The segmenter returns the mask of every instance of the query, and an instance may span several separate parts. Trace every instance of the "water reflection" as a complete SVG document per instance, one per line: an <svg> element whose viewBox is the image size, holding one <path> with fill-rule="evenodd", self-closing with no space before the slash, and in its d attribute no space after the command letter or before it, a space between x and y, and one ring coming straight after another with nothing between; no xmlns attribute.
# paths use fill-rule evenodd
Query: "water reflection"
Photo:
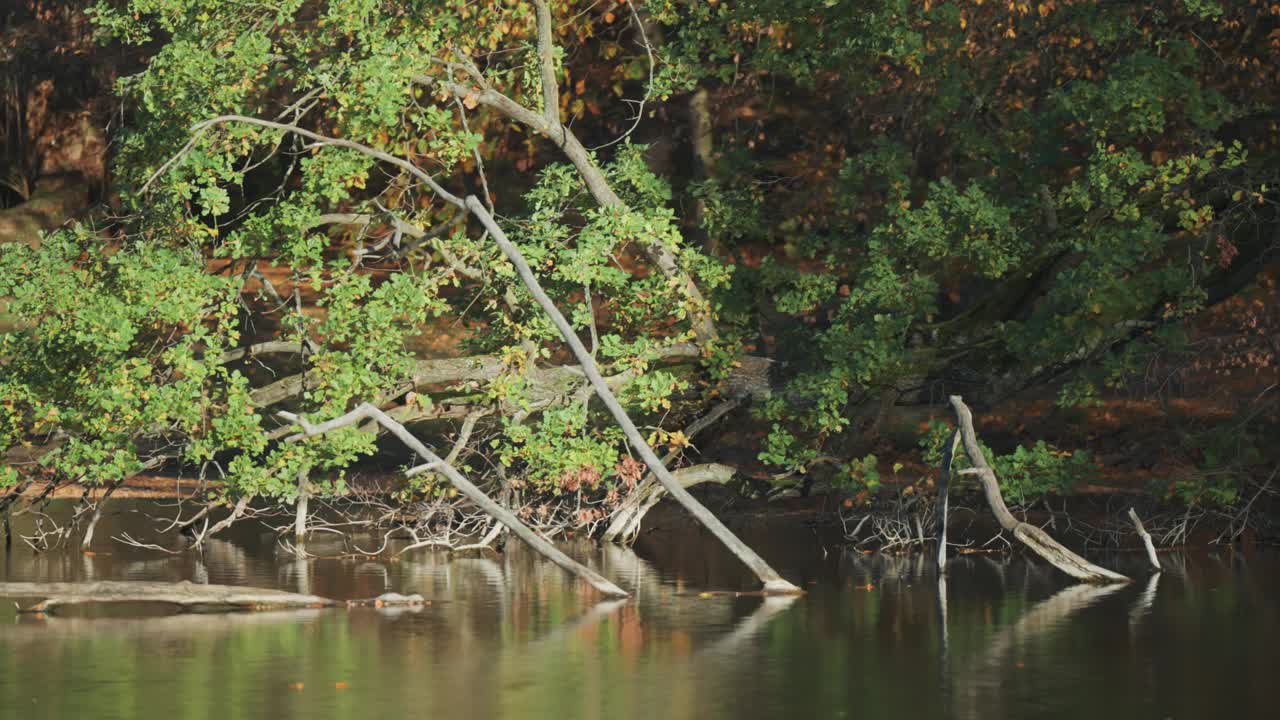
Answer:
<svg viewBox="0 0 1280 720"><path fill-rule="evenodd" d="M1073 586L1035 563L972 555L955 558L943 580L923 555L884 557L839 551L808 529L781 532L736 527L776 567L810 591L803 597L767 598L703 592L752 589L752 577L699 532L672 533L630 549L570 543L565 550L632 592L632 599L600 603L598 594L511 542L501 556L452 559L429 550L370 558L323 559L344 552L337 539L312 538L306 559L279 548L273 535L247 526L208 544L202 552L169 556L101 544L92 555L16 551L0 558L0 580L178 579L268 586L341 598L368 597L387 591L421 593L431 604L415 611L337 610L235 615L19 618L0 600L0 718L406 718L653 718L896 717L911 718L1268 716L1273 663L1280 661L1280 564L1273 555L1250 558L1166 555L1167 577L1144 576L1130 586ZM1142 556L1107 558L1107 565L1140 576Z"/></svg>

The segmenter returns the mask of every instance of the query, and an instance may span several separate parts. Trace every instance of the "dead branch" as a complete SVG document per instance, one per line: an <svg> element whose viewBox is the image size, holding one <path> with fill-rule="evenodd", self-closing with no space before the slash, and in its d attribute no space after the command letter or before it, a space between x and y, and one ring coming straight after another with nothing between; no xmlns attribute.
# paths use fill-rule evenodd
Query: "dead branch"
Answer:
<svg viewBox="0 0 1280 720"><path fill-rule="evenodd" d="M937 565L939 573L945 573L947 565L946 549L947 545L947 528L949 504L948 485L954 453L960 442L960 430L955 430L949 442L945 445L941 465L938 486L937 533Z"/></svg>
<svg viewBox="0 0 1280 720"><path fill-rule="evenodd" d="M97 500L90 520L87 526L81 542L81 549L86 550L90 547L97 525L102 517L104 505L118 488L123 485L123 480L110 484L102 497Z"/></svg>
<svg viewBox="0 0 1280 720"><path fill-rule="evenodd" d="M648 473L620 506L613 512L613 518L602 538L607 542L631 543L638 534L642 518L661 498L660 487L653 473ZM740 405L739 400L727 400L714 407L704 415L691 423L684 429L685 436L691 440L700 433ZM668 468L680 455L680 451L673 451L662 457L662 464Z"/></svg>
<svg viewBox="0 0 1280 720"><path fill-rule="evenodd" d="M627 543L634 541L639 532L643 518L662 498L666 493L662 485L655 482L641 487L628 499L628 503L616 513L604 537L607 541ZM680 468L671 473L684 488L709 482L723 485L736 474L736 469L730 466L713 463L707 463Z"/></svg>
<svg viewBox="0 0 1280 720"><path fill-rule="evenodd" d="M222 531L229 527L241 518L245 513L251 500L251 496L244 496L238 500L231 513L225 518L198 534L193 544L193 549L201 546L206 539Z"/></svg>
<svg viewBox="0 0 1280 720"><path fill-rule="evenodd" d="M1144 545L1151 563L1156 572L1162 571L1162 567L1160 564L1152 538L1145 528L1135 509L1131 507L1128 512L1128 514L1134 525L1139 535L1144 540Z"/></svg>
<svg viewBox="0 0 1280 720"><path fill-rule="evenodd" d="M424 445L403 426L372 405L365 402L347 414L315 426L296 415L285 412L278 413L281 417L302 427L303 433L286 438L286 443L316 436L369 419L373 419L427 462L432 464L466 497L504 525L538 552L567 571L584 579L595 588L608 595L624 597L628 594L602 576L577 562L531 530L513 514L494 501L451 466Z"/></svg>
<svg viewBox="0 0 1280 720"><path fill-rule="evenodd" d="M410 391L436 385L492 381L509 369L500 357L491 355L477 355L457 358L434 358L417 360L408 379L387 394L388 400ZM535 400L562 396L566 385L581 381L583 374L580 366L565 365L546 368L532 367L526 373ZM251 391L250 396L255 407L266 407L297 396L303 392L303 376L297 373ZM701 357L698 347L685 343L676 343L655 351L654 360L670 360ZM629 370L610 376L611 386L619 388L635 376Z"/></svg>
<svg viewBox="0 0 1280 720"><path fill-rule="evenodd" d="M628 415L599 371L594 360L568 322L542 288L523 256L477 198L469 196L466 201L468 207L482 223L516 269L517 274L535 300L549 317L573 352L588 380L630 443L669 494L705 526L732 552L758 576L766 593L799 593L800 589L784 579L756 553L738 538L717 518L682 487L662 463Z"/></svg>
<svg viewBox="0 0 1280 720"><path fill-rule="evenodd" d="M1073 577L1087 582L1100 583L1129 582L1129 578L1091 563L1060 544L1040 528L1018 520L1008 509L1003 499L996 476L986 459L977 440L971 412L960 396L953 396L949 400L956 413L964 447L972 466L965 474L975 474L982 484L988 504L1002 528L1011 532L1016 538L1051 564Z"/></svg>
<svg viewBox="0 0 1280 720"><path fill-rule="evenodd" d="M304 352L303 344L289 341L268 341L254 344L246 347L238 348L222 353L219 357L219 363L224 364L247 357L251 358L263 354L300 354Z"/></svg>

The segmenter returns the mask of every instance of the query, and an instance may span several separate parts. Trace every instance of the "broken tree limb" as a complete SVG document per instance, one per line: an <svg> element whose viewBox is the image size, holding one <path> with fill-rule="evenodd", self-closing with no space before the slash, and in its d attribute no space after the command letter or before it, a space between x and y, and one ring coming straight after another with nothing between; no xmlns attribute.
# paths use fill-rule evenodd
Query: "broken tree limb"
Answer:
<svg viewBox="0 0 1280 720"><path fill-rule="evenodd" d="M411 390L429 386L473 381L478 382L490 381L510 370L502 359L493 355L477 355L457 358L430 358L417 360L407 380L389 393L390 398ZM549 367L532 367L525 376L535 390L535 398L562 393L565 384L582 381L582 370L573 364ZM256 407L265 407L302 394L303 389L303 376L296 373L250 391L251 400ZM685 343L677 343L655 350L654 360L692 359L700 357L700 351L696 346ZM610 385L620 387L635 376L629 370L610 376Z"/></svg>
<svg viewBox="0 0 1280 720"><path fill-rule="evenodd" d="M19 610L25 613L50 612L56 608L92 604L153 603L172 605L187 609L222 610L256 610L329 607L338 605L335 601L326 598L277 590L223 585L202 585L185 581L174 583L159 582L103 581L87 583L0 583L0 596L42 598L41 602Z"/></svg>
<svg viewBox="0 0 1280 720"><path fill-rule="evenodd" d="M645 485L630 497L624 505L615 515L603 538L607 541L629 543L638 535L643 518L666 494L664 488L655 482ZM726 484L736 473L736 469L730 466L713 463L707 463L682 468L671 472L683 488L687 488L704 483Z"/></svg>
<svg viewBox="0 0 1280 720"><path fill-rule="evenodd" d="M1156 572L1161 572L1162 570L1151 535L1146 530L1135 509L1131 507L1127 512L1144 544L1150 562Z"/></svg>
<svg viewBox="0 0 1280 720"><path fill-rule="evenodd" d="M82 550L88 550L91 545L95 532L97 526L103 515L103 506L110 498L113 493L123 484L123 480L110 484L102 497L97 500L90 521L87 526L80 545Z"/></svg>
<svg viewBox="0 0 1280 720"><path fill-rule="evenodd" d="M571 349L588 380L633 447L669 494L705 526L736 556L755 573L762 583L766 593L800 593L800 589L783 578L762 558L736 536L717 518L682 487L654 452L618 400L599 370L592 356L552 300L548 297L522 255L481 202L473 195L466 199L467 208L479 219L512 264L524 285L555 326Z"/></svg>
<svg viewBox="0 0 1280 720"><path fill-rule="evenodd" d="M226 364L247 357L251 358L264 354L300 354L304 352L304 347L301 343L290 341L266 341L227 351L219 355L219 363Z"/></svg>
<svg viewBox="0 0 1280 720"><path fill-rule="evenodd" d="M1002 528L1011 532L1016 538L1051 564L1069 575L1085 582L1098 583L1130 582L1130 578L1093 564L1059 543L1040 528L1018 520L1008 509L1003 499L995 473L988 463L977 440L971 412L960 396L952 395L949 400L956 413L963 445L972 466L966 473L976 475L981 482L988 504Z"/></svg>
<svg viewBox="0 0 1280 720"><path fill-rule="evenodd" d="M445 476L455 488L491 516L503 524L535 550L565 570L582 578L602 593L617 597L627 597L627 593L599 574L574 560L532 530L511 512L497 503L450 465L429 449L402 425L371 404L363 403L350 412L318 425L313 425L293 413L279 412L279 416L302 427L303 433L286 438L286 442L293 442L303 438L316 436L369 419L374 420L431 465L435 471Z"/></svg>
<svg viewBox="0 0 1280 720"><path fill-rule="evenodd" d="M661 496L654 497L654 490L661 487L652 473L648 473L641 481L619 507L614 511L610 524L602 538L607 542L617 542L628 543L634 540L639 531L642 518ZM720 403L705 414L692 422L684 430L685 436L691 440L704 430L726 415L741 404L739 400L731 399ZM682 450L673 450L662 457L662 464L668 468L680 455Z"/></svg>
<svg viewBox="0 0 1280 720"><path fill-rule="evenodd" d="M937 564L939 573L945 573L947 566L947 529L949 502L948 488L951 469L955 452L960 442L960 430L955 430L944 448L938 485Z"/></svg>
<svg viewBox="0 0 1280 720"><path fill-rule="evenodd" d="M240 519L248 507L252 497L246 495L239 499L228 516L199 534L193 544L193 549L201 546L206 539L226 529Z"/></svg>

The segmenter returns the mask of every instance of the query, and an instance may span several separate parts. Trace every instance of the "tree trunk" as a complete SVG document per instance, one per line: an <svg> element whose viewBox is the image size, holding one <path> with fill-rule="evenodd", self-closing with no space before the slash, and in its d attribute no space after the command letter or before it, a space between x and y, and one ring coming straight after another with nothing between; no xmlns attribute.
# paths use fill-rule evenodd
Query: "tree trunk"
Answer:
<svg viewBox="0 0 1280 720"><path fill-rule="evenodd" d="M593 358L554 303L546 294L522 255L480 201L472 195L466 199L466 207L479 218L516 270L517 274L535 300L548 316L571 349L596 393L622 429L629 442L670 495L713 533L727 548L754 572L763 584L765 593L800 593L800 589L783 578L762 558L738 538L708 510L685 490L661 462L619 402L600 373Z"/></svg>

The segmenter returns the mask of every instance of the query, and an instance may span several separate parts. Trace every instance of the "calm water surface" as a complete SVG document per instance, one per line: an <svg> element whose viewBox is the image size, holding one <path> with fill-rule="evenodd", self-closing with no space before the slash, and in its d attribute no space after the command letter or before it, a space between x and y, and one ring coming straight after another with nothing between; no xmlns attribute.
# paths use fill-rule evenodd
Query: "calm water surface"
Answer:
<svg viewBox="0 0 1280 720"><path fill-rule="evenodd" d="M752 588L751 578L710 541L695 532L664 535L662 547L602 548L584 544L568 549L635 594L630 601L600 603L591 591L512 542L499 559L456 559L419 551L396 558L297 560L278 549L271 534L242 526L197 554L170 555L127 548L109 540L123 528L142 535L146 521L126 514L101 527L95 556L64 552L35 555L21 545L0 556L0 581L123 579L172 580L266 586L339 598L368 597L387 591L422 593L432 604L418 611L340 610L214 615L17 616L7 598L0 605L0 718L238 719L243 718L735 718L1158 718L1275 717L1276 666L1280 661L1280 556L1264 554L1163 555L1168 571L1153 579L1133 554L1102 559L1139 578L1133 585L1102 588L1074 585L1039 564L969 555L957 558L944 587L923 558L873 558L842 552L807 530L742 532L785 575L808 588L803 598L766 599L701 593ZM308 549L337 555L339 545L321 537Z"/></svg>

